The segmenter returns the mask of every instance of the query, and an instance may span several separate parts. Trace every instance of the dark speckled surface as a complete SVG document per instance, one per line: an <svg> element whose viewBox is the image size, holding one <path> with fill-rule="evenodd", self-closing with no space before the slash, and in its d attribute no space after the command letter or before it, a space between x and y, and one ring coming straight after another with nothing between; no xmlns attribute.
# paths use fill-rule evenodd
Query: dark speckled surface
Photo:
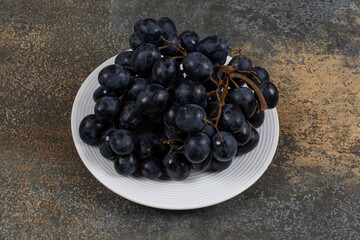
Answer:
<svg viewBox="0 0 360 240"><path fill-rule="evenodd" d="M297 1L274 0L270 1L251 0L247 1L151 1L43 1L37 0L17 1L1 0L0 5L0 194L0 239L80 238L99 239L288 239L360 239L360 81L359 64L360 42L360 1L303 0ZM155 17L168 16L174 19L180 31L190 28L198 31L201 37L213 34L222 34L231 42L231 46L238 47L257 65L266 67L280 90L279 116L281 129L278 149L272 164L259 181L242 194L222 204L199 210L176 212L147 208L123 199L101 185L87 170L76 153L70 130L71 106L77 91L89 73L105 60L128 47L128 41L134 21L143 16Z"/></svg>

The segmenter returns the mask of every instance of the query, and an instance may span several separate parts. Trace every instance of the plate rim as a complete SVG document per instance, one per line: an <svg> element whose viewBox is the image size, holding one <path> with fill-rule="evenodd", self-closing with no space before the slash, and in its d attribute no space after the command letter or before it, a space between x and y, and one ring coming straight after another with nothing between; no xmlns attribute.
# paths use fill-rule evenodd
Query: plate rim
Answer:
<svg viewBox="0 0 360 240"><path fill-rule="evenodd" d="M280 131L279 126L279 121L277 112L275 108L270 110L274 110L274 120L276 124L276 129L274 141L275 141L275 146L271 150L268 155L271 156L271 160L263 170L258 172L259 173L255 180L240 191L234 191L228 196L218 198L214 201L208 201L200 204L196 204L192 207L183 207L179 206L169 207L159 205L146 202L146 200L137 198L130 194L126 194L122 193L115 189L109 184L107 184L105 180L98 176L89 162L85 161L86 157L84 153L84 149L80 146L75 137L76 134L78 134L78 127L76 124L74 116L76 115L76 108L79 104L80 98L80 94L85 90L86 82L90 81L101 69L109 64L114 61L117 55L115 55L102 63L92 71L82 83L77 93L73 102L71 114L71 131L74 144L78 154L81 160L86 167L90 172L100 183L113 192L119 196L136 203L145 206L159 209L170 210L187 210L198 209L212 206L218 204L222 203L235 197L245 191L257 182L263 175L268 168L272 162L277 149Z"/></svg>

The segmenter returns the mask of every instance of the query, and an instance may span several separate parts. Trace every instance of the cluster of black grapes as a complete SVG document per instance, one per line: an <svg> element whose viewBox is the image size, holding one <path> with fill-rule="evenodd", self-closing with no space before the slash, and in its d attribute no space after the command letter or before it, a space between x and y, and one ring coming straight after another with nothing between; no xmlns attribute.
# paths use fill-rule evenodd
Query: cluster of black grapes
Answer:
<svg viewBox="0 0 360 240"><path fill-rule="evenodd" d="M174 22L165 16L157 20L146 18L141 19L136 22L129 42L132 50L120 53L115 59L115 63L102 69L97 77L101 86L94 92L93 98L96 103L93 114L87 116L82 120L79 130L81 139L86 143L93 145L98 144L103 157L114 161L115 170L124 176L139 173L150 179L156 179L163 175L176 180L183 180L189 176L191 169L195 171L203 171L210 169L221 171L229 167L236 155L244 154L254 149L259 141L259 134L256 129L262 125L264 120L264 109L271 109L277 105L279 96L276 86L270 81L268 72L263 67L252 67L251 60L242 55L240 49L228 65L224 65L231 47L224 37L217 35L210 36L200 41L198 34L194 31L188 30L178 35ZM156 134L150 137L137 139L133 130L148 124ZM244 86L245 82L249 87Z"/></svg>

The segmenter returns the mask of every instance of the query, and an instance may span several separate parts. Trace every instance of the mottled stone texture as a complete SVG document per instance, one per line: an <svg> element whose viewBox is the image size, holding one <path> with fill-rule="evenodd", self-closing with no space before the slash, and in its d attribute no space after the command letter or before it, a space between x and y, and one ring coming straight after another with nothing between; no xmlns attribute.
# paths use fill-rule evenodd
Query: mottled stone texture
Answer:
<svg viewBox="0 0 360 240"><path fill-rule="evenodd" d="M360 1L308 0L290 1L278 0L172 1L79 1L1 0L0 5L0 194L0 239L80 238L99 239L264 239L360 239L360 233L360 76L359 72L360 32ZM270 167L257 183L242 194L222 204L199 210L176 212L147 208L123 199L101 185L87 170L76 153L70 130L71 107L77 91L89 73L106 59L127 48L133 24L139 17L152 17L169 16L175 20L179 30L196 29L202 37L212 34L222 34L231 42L231 46L240 48L254 63L268 69L280 92L278 111L281 129L278 150Z"/></svg>

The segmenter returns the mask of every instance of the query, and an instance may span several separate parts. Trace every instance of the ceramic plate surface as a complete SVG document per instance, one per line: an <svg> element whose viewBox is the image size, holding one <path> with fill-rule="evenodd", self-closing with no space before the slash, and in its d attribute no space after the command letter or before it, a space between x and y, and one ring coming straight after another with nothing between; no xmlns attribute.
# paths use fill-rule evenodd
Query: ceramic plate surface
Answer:
<svg viewBox="0 0 360 240"><path fill-rule="evenodd" d="M75 145L81 159L90 172L105 186L117 194L129 200L143 205L162 209L181 210L201 208L217 204L232 198L244 191L257 181L269 166L275 153L278 142L279 132L279 124L276 109L266 110L264 124L258 130L260 136L260 140L258 146L254 150L247 154L235 158L231 166L227 169L221 172L206 172L200 173L192 172L187 180L182 181L164 180L149 180L145 178L132 176L126 177L119 175L115 170L112 162L102 157L97 146L90 146L82 142L80 138L78 128L81 121L86 115L93 113L95 104L92 98L94 90L99 87L97 77L100 70L106 66L114 63L115 56L103 63L91 73L82 85L77 94L72 109L71 121L72 133Z"/></svg>

